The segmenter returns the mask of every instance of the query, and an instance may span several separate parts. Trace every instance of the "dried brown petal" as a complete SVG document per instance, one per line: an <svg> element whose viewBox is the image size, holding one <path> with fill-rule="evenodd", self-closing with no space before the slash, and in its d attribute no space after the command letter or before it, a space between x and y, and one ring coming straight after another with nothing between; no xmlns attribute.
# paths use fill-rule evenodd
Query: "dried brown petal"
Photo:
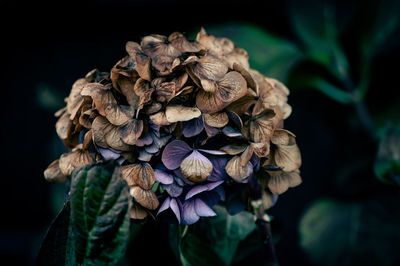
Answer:
<svg viewBox="0 0 400 266"><path fill-rule="evenodd" d="M274 158L276 165L284 169L285 171L290 172L296 170L300 167L301 163L301 156L300 151L296 143L294 135L290 132L282 129L277 129L274 134L273 139L275 143L276 147L274 154Z"/></svg>
<svg viewBox="0 0 400 266"><path fill-rule="evenodd" d="M204 49L204 47L198 43L192 41L188 41L184 35L178 32L174 32L169 36L168 41L171 42L172 46L179 50L182 53L197 53Z"/></svg>
<svg viewBox="0 0 400 266"><path fill-rule="evenodd" d="M159 206L159 202L156 195L155 194L152 190L145 190L141 188L138 186L134 186L130 189L130 193L133 198L142 206L150 210L154 210Z"/></svg>
<svg viewBox="0 0 400 266"><path fill-rule="evenodd" d="M254 118L250 121L250 136L253 141L257 143L268 143L270 140L278 123L282 120L282 116L278 108L274 108L266 111L258 117Z"/></svg>
<svg viewBox="0 0 400 266"><path fill-rule="evenodd" d="M238 72L243 76L247 83L247 86L255 91L257 91L257 85L253 78L247 70L241 65L237 63L233 63L233 70Z"/></svg>
<svg viewBox="0 0 400 266"><path fill-rule="evenodd" d="M166 126L172 124L167 120L166 115L164 111L161 111L157 113L149 116L150 120L154 123L159 126Z"/></svg>
<svg viewBox="0 0 400 266"><path fill-rule="evenodd" d="M134 93L140 97L139 106L138 108L139 110L143 108L144 104L145 104L151 101L151 97L154 90L153 88L150 88L150 86L149 82L141 78L139 78L136 82L134 88Z"/></svg>
<svg viewBox="0 0 400 266"><path fill-rule="evenodd" d="M293 187L298 185L302 182L298 171L289 172L279 171L277 172L269 172L270 174L270 178L268 182L268 186L272 193L279 194L281 194L285 192L289 187Z"/></svg>
<svg viewBox="0 0 400 266"><path fill-rule="evenodd" d="M197 183L205 181L210 174L211 174L213 167L212 163L204 156L200 153L197 151L193 151L189 156L184 159L180 165L180 168L183 175L189 180Z"/></svg>
<svg viewBox="0 0 400 266"><path fill-rule="evenodd" d="M83 89L81 93L84 96L90 96L93 100L95 104L96 108L101 115L106 117L112 124L117 125L121 125L126 122L133 117L134 113L134 109L132 107L128 106L119 105L113 95L112 92L103 85L99 83L91 83L86 85Z"/></svg>
<svg viewBox="0 0 400 266"><path fill-rule="evenodd" d="M151 189L155 182L155 178L154 171L151 166L147 163L145 163L141 164L127 165L122 167L123 178L126 180L129 186L133 186L137 185L144 189L148 190Z"/></svg>
<svg viewBox="0 0 400 266"><path fill-rule="evenodd" d="M141 52L137 52L135 57L137 70L141 78L145 79L146 80L151 81L151 62L150 58L145 55L145 54Z"/></svg>
<svg viewBox="0 0 400 266"><path fill-rule="evenodd" d="M227 72L229 70L228 69L223 62L215 57L208 55L207 55L197 60L197 62L193 64L192 69L193 73L201 80L203 79L217 81L223 78Z"/></svg>
<svg viewBox="0 0 400 266"><path fill-rule="evenodd" d="M84 150L88 150L90 145L92 141L92 130L90 130L85 134L84 139L82 145L82 149Z"/></svg>
<svg viewBox="0 0 400 266"><path fill-rule="evenodd" d="M139 44L135 42L129 41L128 41L125 46L126 51L129 55L131 58L135 58L137 53L141 51L141 48Z"/></svg>
<svg viewBox="0 0 400 266"><path fill-rule="evenodd" d="M137 219L141 220L147 217L148 216L148 212L142 207L138 204L133 204L131 208L130 209L130 218L133 219Z"/></svg>
<svg viewBox="0 0 400 266"><path fill-rule="evenodd" d="M110 79L111 77L112 84L115 89L118 89L118 81L121 75L123 76L137 79L138 78L138 74L136 70L135 64L133 60L134 58L129 57L131 56L126 56L115 64L113 68L111 70Z"/></svg>
<svg viewBox="0 0 400 266"><path fill-rule="evenodd" d="M150 105L146 106L144 109L145 113L149 115L153 114L161 110L162 106L162 104L154 102Z"/></svg>
<svg viewBox="0 0 400 266"><path fill-rule="evenodd" d="M72 121L70 120L70 116L66 111L58 120L56 123L56 131L58 135L62 140L66 140L70 135L72 133L73 127Z"/></svg>
<svg viewBox="0 0 400 266"><path fill-rule="evenodd" d="M236 155L241 153L247 149L248 145L249 144L243 143L240 144L233 144L222 147L220 150L225 152L230 155Z"/></svg>
<svg viewBox="0 0 400 266"><path fill-rule="evenodd" d="M119 129L115 126L108 122L108 120L103 117L99 116L94 119L92 124L92 128L93 140L96 145L103 148L108 148L110 147L117 150L122 151L127 151L132 150L132 147L123 142L121 138L121 133Z"/></svg>
<svg viewBox="0 0 400 266"><path fill-rule="evenodd" d="M225 168L226 171L228 175L237 181L240 182L247 178L250 175L251 171L249 165L247 165L243 167L241 164L241 160L240 156L234 156L227 164Z"/></svg>
<svg viewBox="0 0 400 266"><path fill-rule="evenodd" d="M184 73L173 79L172 82L176 83L175 84L175 91L177 91L181 90L187 81L188 79L188 75L185 71Z"/></svg>
<svg viewBox="0 0 400 266"><path fill-rule="evenodd" d="M245 79L237 72L233 71L226 74L218 83L218 88L215 93L211 93L203 91L199 92L196 98L196 105L202 112L207 113L214 113L220 111L231 103L244 96L247 91L247 87Z"/></svg>
<svg viewBox="0 0 400 266"><path fill-rule="evenodd" d="M95 158L94 157L89 151L83 151L79 149L66 153L61 156L59 160L59 167L62 173L63 174L67 176L71 176L73 170L82 166L90 164L95 162Z"/></svg>
<svg viewBox="0 0 400 266"><path fill-rule="evenodd" d="M157 87L155 91L156 98L158 102L169 102L175 95L175 83L173 82L164 82L157 86Z"/></svg>
<svg viewBox="0 0 400 266"><path fill-rule="evenodd" d="M134 179L134 170L136 166L135 164L130 164L132 165L126 165L122 166L122 176L126 182L127 182L128 186L133 187L131 186L136 186L137 184Z"/></svg>
<svg viewBox="0 0 400 266"><path fill-rule="evenodd" d="M219 128L221 128L227 125L229 121L229 119L226 113L227 112L216 112L218 113L209 114L205 114L203 115L204 121L206 124L212 127Z"/></svg>
<svg viewBox="0 0 400 266"><path fill-rule="evenodd" d="M214 54L219 55L227 54L231 53L234 49L234 43L230 40L226 38L217 38L211 35L208 35L204 29L203 27L200 32L197 35L196 40L207 49Z"/></svg>
<svg viewBox="0 0 400 266"><path fill-rule="evenodd" d="M171 123L172 123L180 121L188 121L201 115L201 113L199 109L194 107L178 106L167 106L165 112L167 121Z"/></svg>
<svg viewBox="0 0 400 266"><path fill-rule="evenodd" d="M47 181L55 183L64 183L66 180L66 175L63 174L60 169L59 164L59 160L55 160L50 164L44 172L44 176Z"/></svg>
<svg viewBox="0 0 400 266"><path fill-rule="evenodd" d="M118 85L121 92L125 97L129 105L135 109L137 109L139 105L140 100L139 96L135 94L134 90L134 86L136 81L136 79L134 79L126 77L120 77L118 80Z"/></svg>
<svg viewBox="0 0 400 266"><path fill-rule="evenodd" d="M120 135L123 142L130 145L134 145L135 144L137 139L141 136L143 129L143 120L132 119L118 127L118 131Z"/></svg>
<svg viewBox="0 0 400 266"><path fill-rule="evenodd" d="M84 102L84 100L81 94L81 92L83 88L88 82L87 80L83 78L84 79L78 79L73 85L69 96L67 100L67 110L70 115L70 120L74 120L81 108Z"/></svg>

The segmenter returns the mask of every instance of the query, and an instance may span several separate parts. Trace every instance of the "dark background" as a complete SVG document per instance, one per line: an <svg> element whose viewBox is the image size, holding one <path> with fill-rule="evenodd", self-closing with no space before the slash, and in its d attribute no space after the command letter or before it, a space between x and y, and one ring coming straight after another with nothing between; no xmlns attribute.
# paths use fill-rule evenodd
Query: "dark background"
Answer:
<svg viewBox="0 0 400 266"><path fill-rule="evenodd" d="M63 104L62 99L68 96L72 83L95 67L106 72L125 54L124 47L126 40L138 41L147 34L155 33L167 35L175 31L191 34L198 31L201 26L210 27L221 24L238 23L251 23L280 37L296 42L297 38L291 25L287 1L192 1L115 1L100 0L87 3L62 2L25 4L21 2L3 4L2 12L12 16L1 18L3 48L2 52L1 125L1 189L2 214L0 230L0 252L3 264L32 264L46 230L63 200L63 186L47 183L43 177L43 170L65 150L55 131L56 119L53 114ZM281 222L282 230L277 248L280 265L311 265L310 261L299 245L298 223L301 215L314 200L323 197L335 197L344 200L367 200L373 194L396 194L398 189L382 184L375 178L372 167L378 144L364 132L352 106L339 104L316 90L296 90L289 86L292 91L289 101L293 108L293 113L284 126L295 133L303 158L302 174L303 184L285 193L270 211ZM400 50L396 47L375 57L372 67L371 87L365 99L372 114L378 113L390 104L397 104L399 97L398 65L400 61ZM354 24L342 35L344 49L353 65L359 64L356 54L356 33L367 24L377 1L352 1L345 5L358 8L353 17ZM155 263L174 264L172 256L164 254L168 252L164 235L154 240L154 248L145 254L162 253L151 260ZM304 2L304 9L308 8L309 3ZM358 76L356 69L352 75ZM165 252L160 251L164 245Z"/></svg>

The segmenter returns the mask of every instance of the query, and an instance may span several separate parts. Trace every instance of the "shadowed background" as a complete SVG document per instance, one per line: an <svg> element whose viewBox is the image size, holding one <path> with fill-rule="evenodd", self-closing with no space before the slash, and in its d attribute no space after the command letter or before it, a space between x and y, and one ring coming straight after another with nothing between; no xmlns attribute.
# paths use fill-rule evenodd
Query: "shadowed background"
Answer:
<svg viewBox="0 0 400 266"><path fill-rule="evenodd" d="M399 198L398 185L385 184L377 179L374 169L378 148L388 128L388 122L395 127L399 123L400 99L397 64L400 60L398 4L394 1L356 1L341 3L274 1L197 1L190 4L186 1L114 1L100 0L87 3L51 4L5 4L4 11L12 14L10 18L1 17L3 32L3 67L1 116L2 164L2 215L0 231L0 251L3 263L32 264L48 226L62 205L64 195L64 186L50 184L43 179L43 170L65 150L55 131L56 118L52 114L64 105L63 98L67 97L73 82L95 68L107 72L123 56L126 41L140 41L141 37L153 33L168 35L176 30L193 37L203 27L210 33L231 38L250 54L250 65L264 74L284 81L291 91L289 102L294 112L285 122L285 128L296 133L303 160L301 171L303 184L285 193L269 212L276 218L274 233L278 241L276 246L280 265L400 265L399 256L394 254L399 242ZM168 248L167 237L159 226L156 232L147 229L149 237L141 235L134 255L129 255L120 264L128 265L136 261L144 262L150 260L155 264L178 265ZM361 110L358 101L352 101L357 94L369 110L369 115ZM252 257L237 264L250 263L257 265L257 251Z"/></svg>

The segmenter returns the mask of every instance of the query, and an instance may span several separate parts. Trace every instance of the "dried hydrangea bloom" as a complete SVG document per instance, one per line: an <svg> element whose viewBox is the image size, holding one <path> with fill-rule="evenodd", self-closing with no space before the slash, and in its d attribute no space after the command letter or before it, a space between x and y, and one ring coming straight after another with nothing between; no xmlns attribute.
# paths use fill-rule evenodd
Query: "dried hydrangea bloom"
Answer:
<svg viewBox="0 0 400 266"><path fill-rule="evenodd" d="M195 40L188 40L183 34L175 32L168 36L156 35L145 36L140 42L126 42L127 55L119 61L107 72L92 70L84 77L75 82L66 101L66 107L55 113L59 118L56 124L56 132L69 151L48 166L44 174L49 182L65 182L72 174L74 170L84 165L109 160L117 160L122 167L122 177L130 188L133 203L130 214L133 219L151 217L181 224L193 224L201 218L217 215L212 208L215 204L225 205L231 214L250 207L246 192L248 187L259 186L264 210L274 205L278 195L301 183L300 172L301 158L294 134L282 128L283 122L293 111L287 103L289 92L285 85L250 68L247 52L234 44L231 40L210 35L202 28ZM230 206L232 202L225 199L236 195L239 201Z"/></svg>

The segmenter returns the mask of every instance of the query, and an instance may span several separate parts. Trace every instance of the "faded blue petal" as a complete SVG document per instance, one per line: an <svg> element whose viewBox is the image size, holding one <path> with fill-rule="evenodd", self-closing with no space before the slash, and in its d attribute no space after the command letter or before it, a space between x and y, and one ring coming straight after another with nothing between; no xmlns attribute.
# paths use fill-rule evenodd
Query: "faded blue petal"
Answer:
<svg viewBox="0 0 400 266"><path fill-rule="evenodd" d="M155 169L154 172L156 181L161 182L159 183L164 184L169 185L167 184L172 184L174 180L173 176L161 170L157 169Z"/></svg>
<svg viewBox="0 0 400 266"><path fill-rule="evenodd" d="M143 146L152 144L153 140L153 139L150 134L146 134L143 138L138 138L140 139L136 140L135 145L140 147L144 147Z"/></svg>
<svg viewBox="0 0 400 266"><path fill-rule="evenodd" d="M181 222L181 218L180 209L178 205L177 200L173 198L170 203L170 207L174 213L179 223Z"/></svg>
<svg viewBox="0 0 400 266"><path fill-rule="evenodd" d="M121 153L111 148L104 148L98 147L96 146L97 151L99 152L104 159L105 160L115 160L119 158Z"/></svg>
<svg viewBox="0 0 400 266"><path fill-rule="evenodd" d="M171 198L169 197L167 197L162 204L157 213L158 216L161 212L162 212L166 210L170 207Z"/></svg>
<svg viewBox="0 0 400 266"><path fill-rule="evenodd" d="M172 184L166 185L162 184L162 188L172 197L177 197L181 195L183 190L183 188L174 182Z"/></svg>
<svg viewBox="0 0 400 266"><path fill-rule="evenodd" d="M195 212L196 212L198 216L203 217L207 217L216 216L216 213L205 203L199 198L196 198L194 201Z"/></svg>
<svg viewBox="0 0 400 266"><path fill-rule="evenodd" d="M141 161L145 161L147 162L151 160L152 156L153 155L149 153L144 150L139 150L139 154L138 159Z"/></svg>
<svg viewBox="0 0 400 266"><path fill-rule="evenodd" d="M204 129L203 120L202 116L199 116L199 117L192 119L191 120L182 122L182 128L183 126L182 134L186 137L192 137L197 135L200 134L203 129Z"/></svg>
<svg viewBox="0 0 400 266"><path fill-rule="evenodd" d="M162 155L162 161L167 168L171 170L174 170L178 168L183 160L187 157L192 150L184 141L179 140L175 140L171 142L165 147L165 148Z"/></svg>
<svg viewBox="0 0 400 266"><path fill-rule="evenodd" d="M202 192L206 191L210 191L212 190L224 182L225 181L220 181L218 182L214 182L206 184L198 185L195 186L191 189L190 189L185 198L185 200L187 200L196 195Z"/></svg>
<svg viewBox="0 0 400 266"><path fill-rule="evenodd" d="M189 225L194 223L198 221L200 217L196 212L195 210L194 201L192 200L188 200L183 203L182 210L182 223L186 225Z"/></svg>
<svg viewBox="0 0 400 266"><path fill-rule="evenodd" d="M210 156L209 159L212 163L213 165L213 169L211 174L208 178L207 180L210 181L218 181L225 180L229 177L225 169L227 162L228 164L228 159L224 157L216 156Z"/></svg>
<svg viewBox="0 0 400 266"><path fill-rule="evenodd" d="M231 137L243 137L243 135L238 131L229 126L225 126L222 130L222 131L226 136Z"/></svg>

